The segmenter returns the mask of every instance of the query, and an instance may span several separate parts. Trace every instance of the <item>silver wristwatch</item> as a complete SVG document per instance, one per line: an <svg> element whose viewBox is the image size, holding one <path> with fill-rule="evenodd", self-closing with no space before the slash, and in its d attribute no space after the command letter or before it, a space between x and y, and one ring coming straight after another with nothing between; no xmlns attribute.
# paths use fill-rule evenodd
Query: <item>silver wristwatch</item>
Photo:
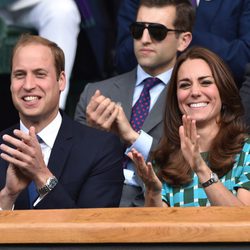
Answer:
<svg viewBox="0 0 250 250"><path fill-rule="evenodd" d="M56 177L55 176L51 176L53 177L48 178L45 185L41 188L37 190L40 196L43 196L47 194L57 185L58 181Z"/></svg>
<svg viewBox="0 0 250 250"><path fill-rule="evenodd" d="M202 187L205 188L213 184L214 183L218 182L219 178L218 178L217 174L212 172L210 176L210 179L207 181L203 183L201 183Z"/></svg>

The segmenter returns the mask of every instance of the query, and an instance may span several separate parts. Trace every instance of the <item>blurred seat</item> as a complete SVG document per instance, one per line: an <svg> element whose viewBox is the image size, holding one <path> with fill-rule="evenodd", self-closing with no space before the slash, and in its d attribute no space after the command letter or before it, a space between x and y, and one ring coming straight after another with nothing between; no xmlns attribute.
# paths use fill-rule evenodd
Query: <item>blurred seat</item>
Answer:
<svg viewBox="0 0 250 250"><path fill-rule="evenodd" d="M12 50L15 44L22 33L26 33L37 34L37 31L33 29L23 27L16 25L7 25L4 20L0 17L0 56L1 54L0 61L0 74L9 74L10 72L10 60L12 52Z"/></svg>

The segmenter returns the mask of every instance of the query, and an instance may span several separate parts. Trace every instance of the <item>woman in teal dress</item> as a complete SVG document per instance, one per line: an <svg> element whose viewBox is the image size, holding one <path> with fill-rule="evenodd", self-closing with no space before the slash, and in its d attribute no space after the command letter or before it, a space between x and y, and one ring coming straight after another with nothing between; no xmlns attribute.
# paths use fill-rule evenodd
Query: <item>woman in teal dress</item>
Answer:
<svg viewBox="0 0 250 250"><path fill-rule="evenodd" d="M135 163L139 175L145 184L145 206L176 206L180 207L191 206L239 206L250 205L250 141L246 132L247 128L243 122L243 108L237 88L229 70L222 60L214 53L204 48L194 46L178 57L169 83L164 118L164 134L158 148L151 156L152 162L145 163L141 154L133 149L129 154Z"/></svg>

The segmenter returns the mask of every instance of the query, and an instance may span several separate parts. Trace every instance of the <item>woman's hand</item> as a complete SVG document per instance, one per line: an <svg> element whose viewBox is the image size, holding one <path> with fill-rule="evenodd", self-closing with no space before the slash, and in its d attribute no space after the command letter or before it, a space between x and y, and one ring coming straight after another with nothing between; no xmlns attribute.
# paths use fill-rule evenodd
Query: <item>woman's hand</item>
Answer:
<svg viewBox="0 0 250 250"><path fill-rule="evenodd" d="M199 149L199 140L200 136L197 133L196 125L196 121L191 119L191 117L184 114L182 118L183 124L179 129L180 143L181 141L181 148L183 155L186 160L190 165L193 171L197 173L204 164L206 165L200 154Z"/></svg>
<svg viewBox="0 0 250 250"><path fill-rule="evenodd" d="M139 176L142 180L144 183L146 187L145 196L145 206L150 207L160 207L164 206L162 199L161 192L162 188L162 184L161 182L156 175L150 162L146 163L143 157L139 152L134 149L132 149L132 150L128 155L133 161L134 162Z"/></svg>
<svg viewBox="0 0 250 250"><path fill-rule="evenodd" d="M158 192L160 192L161 194L162 185L161 181L159 179L156 175L153 169L152 163L148 162L149 163L146 163L143 157L139 152L134 149L132 149L131 152L128 153L128 155L133 161L136 167L139 177L141 178L145 185L147 189L147 191Z"/></svg>

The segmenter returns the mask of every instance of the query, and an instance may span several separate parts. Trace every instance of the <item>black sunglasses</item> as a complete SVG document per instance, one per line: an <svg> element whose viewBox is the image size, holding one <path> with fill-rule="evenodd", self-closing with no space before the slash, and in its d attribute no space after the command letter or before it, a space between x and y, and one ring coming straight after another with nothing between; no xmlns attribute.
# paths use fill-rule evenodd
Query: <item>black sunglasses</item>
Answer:
<svg viewBox="0 0 250 250"><path fill-rule="evenodd" d="M161 41L164 40L167 35L167 34L169 31L180 32L185 32L182 30L170 29L165 26L161 24L155 23L137 22L135 22L130 25L130 31L134 39L141 39L141 38L143 35L144 29L148 29L148 31L150 35L150 37L157 41Z"/></svg>

